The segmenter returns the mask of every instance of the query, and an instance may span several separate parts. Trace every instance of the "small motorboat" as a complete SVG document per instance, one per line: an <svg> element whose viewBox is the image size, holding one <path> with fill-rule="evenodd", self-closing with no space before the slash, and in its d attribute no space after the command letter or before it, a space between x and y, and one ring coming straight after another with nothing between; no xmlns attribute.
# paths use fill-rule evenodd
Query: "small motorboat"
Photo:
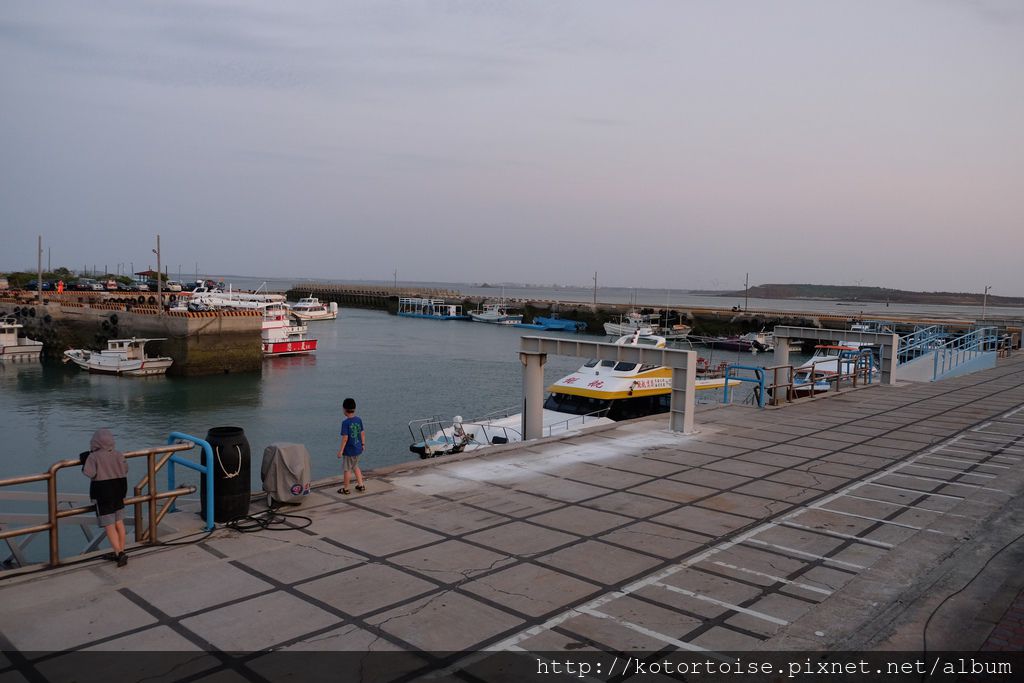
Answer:
<svg viewBox="0 0 1024 683"><path fill-rule="evenodd" d="M23 326L12 317L0 318L0 360L38 360L43 347L43 343L24 336L19 336L18 332Z"/></svg>
<svg viewBox="0 0 1024 683"><path fill-rule="evenodd" d="M481 309L470 311L469 314L473 321L494 324L515 325L523 322L523 315L510 313L504 302L486 303Z"/></svg>
<svg viewBox="0 0 1024 683"><path fill-rule="evenodd" d="M660 328L658 324L654 321L654 317L648 314L642 314L637 311L632 311L621 318L619 322L605 322L603 326L606 334L613 336L630 335L638 331L643 336L650 336L659 334Z"/></svg>
<svg viewBox="0 0 1024 683"><path fill-rule="evenodd" d="M93 351L85 349L69 349L64 352L64 362L71 362L92 373L132 376L144 376L165 374L173 362L173 358L146 356L143 350L147 342L154 341L163 341L165 338L132 338L130 339L112 339L107 342L107 349L100 351Z"/></svg>
<svg viewBox="0 0 1024 683"><path fill-rule="evenodd" d="M293 304L289 304L290 311L293 315L301 320L307 321L322 320L335 320L338 316L338 306L336 302L323 303L316 297L309 296L300 298L298 302Z"/></svg>

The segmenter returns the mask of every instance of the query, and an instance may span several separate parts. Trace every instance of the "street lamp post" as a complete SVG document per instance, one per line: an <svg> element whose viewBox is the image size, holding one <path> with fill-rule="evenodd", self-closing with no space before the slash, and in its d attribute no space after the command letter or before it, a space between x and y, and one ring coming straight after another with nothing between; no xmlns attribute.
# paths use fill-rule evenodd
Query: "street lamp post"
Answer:
<svg viewBox="0 0 1024 683"><path fill-rule="evenodd" d="M157 300L159 315L163 315L162 282L162 274L160 244L160 236L158 233L157 238L157 248L152 250L157 257Z"/></svg>
<svg viewBox="0 0 1024 683"><path fill-rule="evenodd" d="M988 285L984 287L983 301L982 320L986 320L987 296L988 292L992 289L992 285Z"/></svg>

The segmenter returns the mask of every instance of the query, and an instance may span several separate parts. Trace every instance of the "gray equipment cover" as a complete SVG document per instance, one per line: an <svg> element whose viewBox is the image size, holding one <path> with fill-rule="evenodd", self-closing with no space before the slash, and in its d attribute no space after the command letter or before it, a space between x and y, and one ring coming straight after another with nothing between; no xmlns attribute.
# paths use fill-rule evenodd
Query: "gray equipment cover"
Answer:
<svg viewBox="0 0 1024 683"><path fill-rule="evenodd" d="M275 501L286 503L300 503L303 496L309 495L311 478L311 465L310 456L305 446L301 444L283 443L275 443L266 447L263 454L261 473L264 491L270 494Z"/></svg>

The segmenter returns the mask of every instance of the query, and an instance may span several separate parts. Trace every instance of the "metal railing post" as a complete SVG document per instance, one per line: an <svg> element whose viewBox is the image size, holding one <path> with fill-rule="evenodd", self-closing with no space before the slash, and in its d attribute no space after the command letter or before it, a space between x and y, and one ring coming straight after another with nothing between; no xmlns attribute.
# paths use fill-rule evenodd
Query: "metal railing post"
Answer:
<svg viewBox="0 0 1024 683"><path fill-rule="evenodd" d="M50 565L54 567L60 565L59 546L59 527L57 513L56 471L54 469L55 466L51 466L47 483L47 498L49 533Z"/></svg>

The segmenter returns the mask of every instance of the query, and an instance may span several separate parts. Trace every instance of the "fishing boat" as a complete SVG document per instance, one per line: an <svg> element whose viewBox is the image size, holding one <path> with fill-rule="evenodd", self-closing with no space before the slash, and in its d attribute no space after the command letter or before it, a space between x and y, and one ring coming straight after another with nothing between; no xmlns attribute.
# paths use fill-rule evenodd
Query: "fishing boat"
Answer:
<svg viewBox="0 0 1024 683"><path fill-rule="evenodd" d="M670 405L672 370L663 366L617 361L591 359L571 374L564 377L549 387L549 394L544 404L542 433L545 437L623 420L668 412ZM424 458L475 450L493 445L521 441L521 414L505 411L466 421L458 415L449 421L434 417L410 422L409 426L413 441L409 450ZM638 331L615 340L618 345L638 345L667 348L666 338L655 335L643 335ZM700 392L725 387L725 378L697 379L695 388ZM730 386L740 385L740 380L730 380Z"/></svg>
<svg viewBox="0 0 1024 683"><path fill-rule="evenodd" d="M704 338L702 343L715 349L731 351L756 353L774 350L774 344L773 333L763 331L757 332L752 332L741 335L731 336L724 336Z"/></svg>
<svg viewBox="0 0 1024 683"><path fill-rule="evenodd" d="M461 305L449 304L443 299L421 298L406 297L399 299L399 306L397 315L407 317L424 318L438 320L469 320L470 316L463 313Z"/></svg>
<svg viewBox="0 0 1024 683"><path fill-rule="evenodd" d="M298 302L287 305L293 315L301 320L307 321L324 320L335 320L338 316L338 304L335 302L324 303L319 301L317 297L311 296L300 298Z"/></svg>
<svg viewBox="0 0 1024 683"><path fill-rule="evenodd" d="M265 305L261 331L262 349L264 356L281 356L305 354L315 352L317 348L317 339L306 339L308 327L292 316L289 310L283 303Z"/></svg>
<svg viewBox="0 0 1024 683"><path fill-rule="evenodd" d="M553 330L575 332L584 332L587 328L587 323L582 321L553 317L535 316L533 323L517 323L515 327L538 330Z"/></svg>
<svg viewBox="0 0 1024 683"><path fill-rule="evenodd" d="M24 336L19 336L19 330L24 327L12 317L0 318L0 360L39 360L43 346L42 342L37 341Z"/></svg>
<svg viewBox="0 0 1024 683"><path fill-rule="evenodd" d="M643 336L659 335L660 327L655 321L654 316L640 313L634 310L621 317L619 322L605 322L603 326L606 334L613 336L628 335L638 332Z"/></svg>
<svg viewBox="0 0 1024 683"><path fill-rule="evenodd" d="M92 373L132 376L164 375L173 362L173 358L167 357L145 356L144 346L151 341L163 341L165 338L132 338L130 339L112 339L107 342L107 349L100 351L93 351L85 349L69 349L64 352L64 362L70 362Z"/></svg>
<svg viewBox="0 0 1024 683"><path fill-rule="evenodd" d="M508 325L522 324L523 318L522 314L518 314L510 313L506 305L503 301L491 303L485 303L481 309L474 310L469 312L470 317L475 322Z"/></svg>

